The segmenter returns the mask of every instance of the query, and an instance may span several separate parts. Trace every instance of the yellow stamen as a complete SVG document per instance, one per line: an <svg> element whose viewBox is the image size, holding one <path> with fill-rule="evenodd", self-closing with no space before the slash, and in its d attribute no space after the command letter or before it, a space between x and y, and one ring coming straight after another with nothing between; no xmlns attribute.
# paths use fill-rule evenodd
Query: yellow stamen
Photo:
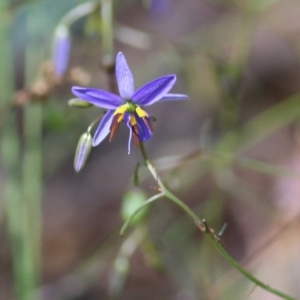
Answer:
<svg viewBox="0 0 300 300"><path fill-rule="evenodd" d="M136 112L139 117L141 118L148 117L148 113L147 115L146 111L144 111L141 107L137 106L136 108Z"/></svg>
<svg viewBox="0 0 300 300"><path fill-rule="evenodd" d="M114 115L120 114L124 114L127 110L128 108L128 104L127 103L120 106L115 110Z"/></svg>
<svg viewBox="0 0 300 300"><path fill-rule="evenodd" d="M135 119L134 115L131 115L130 118L130 122L131 126L136 126L137 124L136 117Z"/></svg>
<svg viewBox="0 0 300 300"><path fill-rule="evenodd" d="M120 114L117 120L118 124L119 123L124 119L124 113L123 113L121 114Z"/></svg>

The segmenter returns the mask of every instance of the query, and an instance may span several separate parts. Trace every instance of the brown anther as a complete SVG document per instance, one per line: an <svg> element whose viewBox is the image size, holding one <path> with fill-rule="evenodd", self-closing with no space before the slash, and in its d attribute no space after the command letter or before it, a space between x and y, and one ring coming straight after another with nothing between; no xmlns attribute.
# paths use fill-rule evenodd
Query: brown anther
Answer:
<svg viewBox="0 0 300 300"><path fill-rule="evenodd" d="M151 133L153 133L153 130L151 122L149 118L147 117L143 117L145 118L142 118L145 124Z"/></svg>
<svg viewBox="0 0 300 300"><path fill-rule="evenodd" d="M118 120L120 116L120 114L116 114L113 118L110 128L110 132L109 141L113 141L112 140L114 137L120 124L118 121Z"/></svg>
<svg viewBox="0 0 300 300"><path fill-rule="evenodd" d="M139 147L140 143L140 142L138 134L138 128L135 124L135 126L132 126L133 135L134 141L136 146Z"/></svg>

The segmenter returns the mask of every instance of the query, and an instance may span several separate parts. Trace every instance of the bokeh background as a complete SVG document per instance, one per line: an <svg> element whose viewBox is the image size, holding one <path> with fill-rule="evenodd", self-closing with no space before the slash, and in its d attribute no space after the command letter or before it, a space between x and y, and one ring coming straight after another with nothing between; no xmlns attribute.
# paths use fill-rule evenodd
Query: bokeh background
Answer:
<svg viewBox="0 0 300 300"><path fill-rule="evenodd" d="M0 61L1 191L0 300L21 299L72 300L119 299L229 300L236 299L272 300L280 298L255 286L230 266L188 216L168 200L161 199L150 206L145 215L130 226L123 237L118 234L124 221L124 202L131 207L156 193L155 182L144 168L140 168L140 188L134 187L133 175L137 163L143 161L139 149L132 145L131 155L127 154L128 129L122 125L112 142L105 141L93 149L84 169L78 175L73 168L74 154L79 137L102 111L97 108L81 109L68 106L72 85L90 86L111 91L113 84L113 59L119 51L123 52L134 75L136 88L163 74L177 74L177 82L172 92L189 94L189 101L165 102L149 107L149 113L155 117L153 138L145 144L149 156L170 189L176 194L217 232L227 223L221 242L230 254L257 278L294 297L300 298L299 280L300 276L300 158L299 145L300 95L300 3L296 0L148 0L107 1L55 0L2 0L0 7ZM113 7L113 49L107 49L105 42L110 30L105 27L105 16L110 14L103 7Z"/></svg>

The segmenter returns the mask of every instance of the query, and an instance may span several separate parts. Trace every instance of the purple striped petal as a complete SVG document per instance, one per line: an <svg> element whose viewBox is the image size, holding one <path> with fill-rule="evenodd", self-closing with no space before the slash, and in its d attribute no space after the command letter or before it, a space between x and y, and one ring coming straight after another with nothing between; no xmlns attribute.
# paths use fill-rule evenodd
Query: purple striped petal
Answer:
<svg viewBox="0 0 300 300"><path fill-rule="evenodd" d="M115 109L119 106L123 104L124 104L124 100L120 97L112 93L105 91L93 88L87 88L75 86L72 89L73 94L82 99L96 106L106 109Z"/></svg>
<svg viewBox="0 0 300 300"><path fill-rule="evenodd" d="M110 127L112 122L114 111L115 110L110 110L108 111L107 111L101 120L99 125L94 135L93 140L93 145L94 147L100 144L109 133L110 131Z"/></svg>
<svg viewBox="0 0 300 300"><path fill-rule="evenodd" d="M167 94L160 99L159 102L164 101L172 101L187 100L189 99L187 95L183 94L168 94L170 93Z"/></svg>
<svg viewBox="0 0 300 300"><path fill-rule="evenodd" d="M125 58L122 52L119 52L116 59L116 75L119 91L120 94L123 99L131 99L132 96L134 92L134 81L133 76L130 69L129 68Z"/></svg>
<svg viewBox="0 0 300 300"><path fill-rule="evenodd" d="M133 102L143 106L147 106L153 104L165 96L168 92L173 86L176 80L176 76L174 75L168 75L160 78L156 79L145 85L136 91L132 97Z"/></svg>
<svg viewBox="0 0 300 300"><path fill-rule="evenodd" d="M137 114L135 114L135 115L137 122L138 130L139 140L142 142L149 140L152 136L153 134L149 128L148 128L143 119L137 116Z"/></svg>

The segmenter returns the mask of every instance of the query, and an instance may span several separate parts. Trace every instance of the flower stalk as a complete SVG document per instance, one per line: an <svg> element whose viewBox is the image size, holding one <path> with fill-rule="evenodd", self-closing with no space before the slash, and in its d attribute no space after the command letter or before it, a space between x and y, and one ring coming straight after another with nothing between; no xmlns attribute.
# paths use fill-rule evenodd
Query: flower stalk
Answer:
<svg viewBox="0 0 300 300"><path fill-rule="evenodd" d="M162 192L154 196L149 199L133 213L133 215L124 225L121 230L121 234L124 234L126 228L129 224L130 220L142 209L147 205L160 198L165 197L170 200L184 210L186 214L191 217L202 232L205 233L218 251L224 258L230 264L239 272L249 280L258 286L267 291L284 299L289 300L295 300L297 299L284 293L261 281L251 274L246 270L235 260L230 256L220 243L220 237L216 235L213 229L209 227L206 221L201 219L182 201L170 191L166 187L156 171L155 167L154 167L149 159L144 146L142 142L140 145L140 150L145 163L149 171L157 183L161 191Z"/></svg>
<svg viewBox="0 0 300 300"><path fill-rule="evenodd" d="M104 66L109 68L110 66L114 64L113 45L113 38L114 40L113 31L113 5L111 0L101 0L101 26L102 40L103 62L102 62Z"/></svg>

